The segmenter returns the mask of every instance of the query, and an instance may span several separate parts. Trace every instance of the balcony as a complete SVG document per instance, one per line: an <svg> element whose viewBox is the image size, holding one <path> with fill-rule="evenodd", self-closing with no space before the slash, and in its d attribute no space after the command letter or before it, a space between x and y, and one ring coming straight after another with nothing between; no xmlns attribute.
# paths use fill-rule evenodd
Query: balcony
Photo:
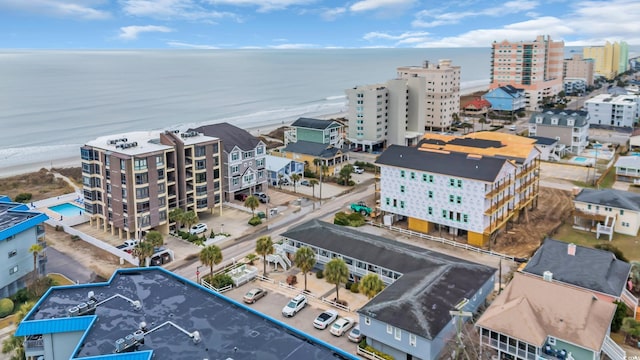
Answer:
<svg viewBox="0 0 640 360"><path fill-rule="evenodd" d="M507 181L505 182L489 192L490 193L485 194L485 198L491 198L495 196L512 185L513 185L513 181Z"/></svg>
<svg viewBox="0 0 640 360"><path fill-rule="evenodd" d="M44 343L42 335L31 335L27 336L23 343L24 350L26 357L37 358L44 355Z"/></svg>
<svg viewBox="0 0 640 360"><path fill-rule="evenodd" d="M514 195L507 195L502 199L497 202L487 209L485 210L484 215L489 216L495 213L496 212L511 200L514 198Z"/></svg>
<svg viewBox="0 0 640 360"><path fill-rule="evenodd" d="M508 353L511 355L530 360L536 360L537 358L536 353L525 350L527 349L522 349L504 342L501 342L496 339L489 338L488 336L482 336L482 343L488 346L497 350Z"/></svg>

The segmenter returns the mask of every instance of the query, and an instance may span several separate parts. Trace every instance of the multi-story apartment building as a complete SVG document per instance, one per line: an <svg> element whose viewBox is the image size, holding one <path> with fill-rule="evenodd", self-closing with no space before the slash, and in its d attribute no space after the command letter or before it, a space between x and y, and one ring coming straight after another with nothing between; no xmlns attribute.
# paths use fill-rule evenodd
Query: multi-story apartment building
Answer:
<svg viewBox="0 0 640 360"><path fill-rule="evenodd" d="M604 46L587 47L583 48L583 57L586 59L591 59L595 62L594 69L595 73L610 80L616 77L617 75L627 71L628 63L628 45L625 41L611 43L607 41Z"/></svg>
<svg viewBox="0 0 640 360"><path fill-rule="evenodd" d="M575 54L569 59L563 59L563 78L569 78L584 79L587 86L594 86L594 71L595 63L593 59L585 59L579 54Z"/></svg>
<svg viewBox="0 0 640 360"><path fill-rule="evenodd" d="M460 110L460 66L453 66L451 60L443 59L436 64L425 61L422 66L397 67L398 78L407 80L408 96L408 122L420 124L424 120L425 127L431 129L435 128L442 129L450 127L453 121L453 114L458 114Z"/></svg>
<svg viewBox="0 0 640 360"><path fill-rule="evenodd" d="M573 95L580 96L586 93L587 89L587 84L585 79L581 78L565 78L563 81L563 90L566 95Z"/></svg>
<svg viewBox="0 0 640 360"><path fill-rule="evenodd" d="M595 125L603 125L619 127L633 127L637 120L640 102L640 96L634 95L620 95L600 94L586 101L585 106L590 116L589 123Z"/></svg>
<svg viewBox="0 0 640 360"><path fill-rule="evenodd" d="M327 120L308 118L298 118L291 126L292 129L285 131L284 138L285 145L291 142L303 141L307 141L329 145L336 147L341 148L344 142L344 127L340 122L333 120Z"/></svg>
<svg viewBox="0 0 640 360"><path fill-rule="evenodd" d="M491 68L491 78L490 89L508 85L525 90L526 100L526 110L536 111L543 98L553 96L559 93L562 89L564 42L560 41L552 41L550 37L540 35L533 41L510 42L506 40L492 43Z"/></svg>
<svg viewBox="0 0 640 360"><path fill-rule="evenodd" d="M193 130L203 133L208 136L219 138L223 146L223 153L224 201L230 201L234 199L235 193L252 193L266 190L267 185L266 156L266 144L245 130L228 123L219 123L199 127Z"/></svg>
<svg viewBox="0 0 640 360"><path fill-rule="evenodd" d="M34 259L30 249L32 245L39 245L44 249L37 256L36 268L39 274L45 274L45 229L43 223L49 218L45 214L32 210L25 204L12 202L7 196L0 196L0 254L7 254L2 263L0 274L0 298L8 297L25 287L34 271Z"/></svg>
<svg viewBox="0 0 640 360"><path fill-rule="evenodd" d="M212 211L216 208L221 209L221 174L220 165L221 149L220 140L194 131L181 132L175 131L153 131L149 132L135 132L101 137L89 142L81 148L84 200L85 210L90 216L90 222L97 227L123 238L140 237L142 232L154 229L165 233L169 231L170 221L167 213L175 208L198 212Z"/></svg>
<svg viewBox="0 0 640 360"><path fill-rule="evenodd" d="M532 114L529 121L529 136L539 136L558 140L559 144L566 146L567 150L575 154L579 154L585 149L588 144L589 124L589 113L585 111L561 109L550 109L543 112L537 112Z"/></svg>
<svg viewBox="0 0 640 360"><path fill-rule="evenodd" d="M380 168L379 200L381 210L387 214L393 214L408 218L409 229L427 233L437 228L458 236L466 236L470 244L484 246L512 217L521 215L521 210L537 205L540 151L534 146L535 140L514 135L489 132L479 132L460 137L426 133L418 147L391 146L380 155L376 163Z"/></svg>

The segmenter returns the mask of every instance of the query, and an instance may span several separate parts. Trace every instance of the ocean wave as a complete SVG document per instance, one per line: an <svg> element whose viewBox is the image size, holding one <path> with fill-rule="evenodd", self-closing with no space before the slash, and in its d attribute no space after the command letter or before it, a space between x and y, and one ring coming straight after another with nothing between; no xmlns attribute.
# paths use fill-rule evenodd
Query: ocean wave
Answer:
<svg viewBox="0 0 640 360"><path fill-rule="evenodd" d="M330 101L337 100L346 100L346 95L338 95L334 96L330 96L325 98L324 100Z"/></svg>
<svg viewBox="0 0 640 360"><path fill-rule="evenodd" d="M0 160L2 161L3 167L7 167L38 163L62 159L66 159L77 156L79 158L81 144L66 144L62 145L34 146L28 147L0 149Z"/></svg>

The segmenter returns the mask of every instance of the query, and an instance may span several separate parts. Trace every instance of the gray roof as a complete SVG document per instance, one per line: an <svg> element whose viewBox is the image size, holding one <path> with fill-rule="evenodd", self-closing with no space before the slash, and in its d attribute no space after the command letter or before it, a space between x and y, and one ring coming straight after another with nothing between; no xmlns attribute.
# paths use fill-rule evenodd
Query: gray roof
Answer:
<svg viewBox="0 0 640 360"><path fill-rule="evenodd" d="M396 327L400 328L427 339L435 339L451 319L449 312L458 303L465 298L470 299L496 273L496 269L407 244L317 220L311 220L287 231L282 236L325 249L356 259L392 270L403 274L400 278L390 285L360 309L359 313Z"/></svg>
<svg viewBox="0 0 640 360"><path fill-rule="evenodd" d="M570 127L580 127L584 126L588 124L588 112L579 110L559 109L549 109L542 112L534 112L529 119L529 123L536 124L536 117L543 116L542 125L546 125L567 127L567 119L574 118L574 125ZM558 118L558 122L557 125L552 125L551 118Z"/></svg>
<svg viewBox="0 0 640 360"><path fill-rule="evenodd" d="M584 188L575 198L576 201L624 209L636 211L640 211L640 194L621 190L611 189L600 189L600 190Z"/></svg>
<svg viewBox="0 0 640 360"><path fill-rule="evenodd" d="M569 244L565 242L547 238L529 261L522 272L543 276L544 271L550 271L554 280L617 297L621 295L627 281L631 268L629 263L617 259L612 252L576 245L575 255L568 255L568 248Z"/></svg>
<svg viewBox="0 0 640 360"><path fill-rule="evenodd" d="M330 127L335 124L339 126L343 126L337 122L333 120L327 120L308 118L304 118L302 117L297 119L294 123L292 123L291 127L298 127L315 129L322 130L326 129Z"/></svg>
<svg viewBox="0 0 640 360"><path fill-rule="evenodd" d="M618 159L615 163L614 167L620 167L636 169L640 169L640 156L622 156L618 158Z"/></svg>
<svg viewBox="0 0 640 360"><path fill-rule="evenodd" d="M376 160L376 164L393 166L423 171L427 172L471 179L489 182L494 182L507 160L501 158L485 156L478 157L464 153L450 152L427 151L416 148L397 145L390 145Z"/></svg>
<svg viewBox="0 0 640 360"><path fill-rule="evenodd" d="M330 145L326 144L318 143L307 141L301 141L301 140L294 143L289 143L285 148L281 149L281 152L288 152L311 155L311 156L323 158L332 158L336 156L340 149Z"/></svg>
<svg viewBox="0 0 640 360"><path fill-rule="evenodd" d="M339 358L356 359L331 346L263 315L254 310L161 268L141 268L137 269L121 269L106 283L54 288L39 302L17 329L21 335L68 332L71 322L81 322L93 313L69 318L67 309L88 300L88 292L93 291L98 304L94 311L96 320L81 340L78 353L72 358L113 356L116 341L139 329L139 324L144 321L149 331L144 334L144 344L137 346L137 352L153 350L153 358L158 360L229 359L316 359L327 360ZM198 331L202 340L197 344L187 335L174 326L164 323L170 321L190 333ZM133 301L141 301L142 309L137 311L123 296ZM156 327L158 331L150 331ZM64 321L68 326L62 326Z"/></svg>
<svg viewBox="0 0 640 360"><path fill-rule="evenodd" d="M530 136L528 137L536 140L536 144L545 145L552 145L558 142L558 140L556 139L544 137L536 136Z"/></svg>
<svg viewBox="0 0 640 360"><path fill-rule="evenodd" d="M260 140L245 130L228 123L218 123L216 124L205 125L194 129L189 129L188 131L193 130L202 133L207 136L218 137L222 142L225 150L228 154L236 146L242 150L247 150L245 151L253 150L259 144Z"/></svg>

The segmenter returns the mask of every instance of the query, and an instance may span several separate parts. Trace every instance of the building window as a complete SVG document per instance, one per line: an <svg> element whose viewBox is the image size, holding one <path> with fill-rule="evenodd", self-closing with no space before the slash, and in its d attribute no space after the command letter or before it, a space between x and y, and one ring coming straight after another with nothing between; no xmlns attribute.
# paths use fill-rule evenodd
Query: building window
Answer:
<svg viewBox="0 0 640 360"><path fill-rule="evenodd" d="M366 325L370 325L371 323L371 321L369 317L365 317L365 321L364 321Z"/></svg>
<svg viewBox="0 0 640 360"><path fill-rule="evenodd" d="M446 209L445 211L443 208L442 213L443 218L447 218L448 213Z"/></svg>
<svg viewBox="0 0 640 360"><path fill-rule="evenodd" d="M624 215L624 211L622 208L620 211L620 215Z"/></svg>
<svg viewBox="0 0 640 360"><path fill-rule="evenodd" d="M122 159L120 161L120 169L122 170L126 170L126 160Z"/></svg>
<svg viewBox="0 0 640 360"><path fill-rule="evenodd" d="M388 334L392 334L393 332L393 327L391 325L387 325L386 330Z"/></svg>
<svg viewBox="0 0 640 360"><path fill-rule="evenodd" d="M235 179L234 177L232 181L233 185L238 185L239 183L239 178L236 177Z"/></svg>
<svg viewBox="0 0 640 360"><path fill-rule="evenodd" d="M463 214L463 221L464 223L468 223L468 214Z"/></svg>
<svg viewBox="0 0 640 360"><path fill-rule="evenodd" d="M587 207L588 210L591 210L592 207L591 204L588 204Z"/></svg>
<svg viewBox="0 0 640 360"><path fill-rule="evenodd" d="M416 335L412 334L410 334L409 337L409 342L410 346L416 347L417 339L416 340Z"/></svg>
<svg viewBox="0 0 640 360"><path fill-rule="evenodd" d="M428 215L432 215L433 213L433 209L432 207L428 207Z"/></svg>
<svg viewBox="0 0 640 360"><path fill-rule="evenodd" d="M549 336L548 340L549 344L555 346L556 344L556 338L554 337Z"/></svg>
<svg viewBox="0 0 640 360"><path fill-rule="evenodd" d="M403 185L400 186L400 191L401 193L405 193L405 186Z"/></svg>
<svg viewBox="0 0 640 360"><path fill-rule="evenodd" d="M231 155L231 160L234 161L240 160L239 159L239 153L237 152L232 152Z"/></svg>
<svg viewBox="0 0 640 360"><path fill-rule="evenodd" d="M405 203L404 201L400 201L400 208L403 209L405 208Z"/></svg>
<svg viewBox="0 0 640 360"><path fill-rule="evenodd" d="M260 146L256 148L256 154L258 155L262 155L264 152L264 147L262 146Z"/></svg>
<svg viewBox="0 0 640 360"><path fill-rule="evenodd" d="M134 162L134 170L137 171L142 170L146 170L147 168L147 160L145 159L135 159Z"/></svg>
<svg viewBox="0 0 640 360"><path fill-rule="evenodd" d="M413 180L415 180L416 176L417 175L413 172L410 173L410 178Z"/></svg>
<svg viewBox="0 0 640 360"><path fill-rule="evenodd" d="M428 191L428 197L429 199L433 199L433 191Z"/></svg>
<svg viewBox="0 0 640 360"><path fill-rule="evenodd" d="M397 328L395 328L394 334L394 338L397 340L401 340L401 329Z"/></svg>
<svg viewBox="0 0 640 360"><path fill-rule="evenodd" d="M253 152L249 151L250 152L244 152L243 155L243 159L245 159L252 158L253 156Z"/></svg>
<svg viewBox="0 0 640 360"><path fill-rule="evenodd" d="M231 171L232 173L236 173L239 172L239 166L237 165L233 165L235 166L231 166Z"/></svg>
<svg viewBox="0 0 640 360"><path fill-rule="evenodd" d="M256 162L256 166L259 167L263 167L264 165L265 159L257 159Z"/></svg>
<svg viewBox="0 0 640 360"><path fill-rule="evenodd" d="M427 182L428 178L429 177L425 174L422 175L422 180L423 182Z"/></svg>
<svg viewBox="0 0 640 360"><path fill-rule="evenodd" d="M453 187L454 185L455 187L455 179L449 179L449 185Z"/></svg>
<svg viewBox="0 0 640 360"><path fill-rule="evenodd" d="M13 249L15 250L12 250L8 252L8 256L9 258L13 257L17 255L17 250Z"/></svg>
<svg viewBox="0 0 640 360"><path fill-rule="evenodd" d="M164 157L162 156L156 156L156 167L162 167L164 164Z"/></svg>
<svg viewBox="0 0 640 360"><path fill-rule="evenodd" d="M450 203L454 203L455 199L455 196L453 195L449 195L449 201Z"/></svg>
<svg viewBox="0 0 640 360"><path fill-rule="evenodd" d="M390 198L387 197L386 200L386 205L390 205Z"/></svg>
<svg viewBox="0 0 640 360"><path fill-rule="evenodd" d="M461 196L456 196L456 202L457 204L461 204Z"/></svg>
<svg viewBox="0 0 640 360"><path fill-rule="evenodd" d="M9 269L9 274L12 275L18 272L18 265L15 266Z"/></svg>
<svg viewBox="0 0 640 360"><path fill-rule="evenodd" d="M400 173L401 178L405 178L405 170L401 170Z"/></svg>
<svg viewBox="0 0 640 360"><path fill-rule="evenodd" d="M462 180L457 180L457 186L458 188L462 188Z"/></svg>
<svg viewBox="0 0 640 360"><path fill-rule="evenodd" d="M201 157L206 155L206 150L205 146L196 146L195 149L195 156L197 157Z"/></svg>

